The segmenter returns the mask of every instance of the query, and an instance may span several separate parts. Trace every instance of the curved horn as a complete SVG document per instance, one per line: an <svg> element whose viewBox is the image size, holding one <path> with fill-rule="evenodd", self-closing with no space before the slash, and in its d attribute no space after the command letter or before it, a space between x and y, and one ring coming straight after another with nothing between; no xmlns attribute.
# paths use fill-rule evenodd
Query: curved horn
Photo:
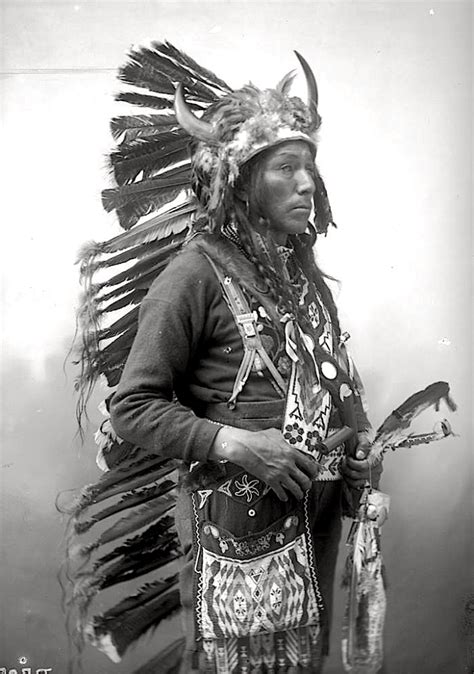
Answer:
<svg viewBox="0 0 474 674"><path fill-rule="evenodd" d="M176 90L174 102L174 108L177 120L182 128L193 137L210 144L217 144L214 131L211 124L196 117L189 108L184 98L183 91L183 84L179 83Z"/></svg>
<svg viewBox="0 0 474 674"><path fill-rule="evenodd" d="M316 80L311 68L307 62L299 52L295 50L294 52L300 63L304 72L307 81L308 91L308 107L312 110L316 111L318 104L318 90Z"/></svg>

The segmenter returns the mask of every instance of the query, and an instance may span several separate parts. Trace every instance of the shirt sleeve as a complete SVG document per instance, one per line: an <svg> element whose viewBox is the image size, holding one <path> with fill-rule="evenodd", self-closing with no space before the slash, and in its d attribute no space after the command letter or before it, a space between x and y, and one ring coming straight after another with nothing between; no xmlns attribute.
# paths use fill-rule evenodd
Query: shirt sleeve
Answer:
<svg viewBox="0 0 474 674"><path fill-rule="evenodd" d="M196 253L192 255L179 255L154 283L141 305L138 330L117 389L111 400L110 410L112 424L117 434L126 440L165 457L182 459L187 462L206 460L215 437L221 426L206 419L199 418L192 410L179 402L174 395L179 383L184 380L202 337L210 305L216 295L216 283L209 272L208 264L202 256Z"/></svg>

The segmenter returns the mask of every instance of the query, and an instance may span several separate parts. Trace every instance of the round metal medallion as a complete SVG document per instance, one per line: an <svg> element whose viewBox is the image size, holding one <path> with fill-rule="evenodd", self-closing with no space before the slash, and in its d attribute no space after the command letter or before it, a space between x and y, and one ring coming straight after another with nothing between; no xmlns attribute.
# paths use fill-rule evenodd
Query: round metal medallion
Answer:
<svg viewBox="0 0 474 674"><path fill-rule="evenodd" d="M326 379L333 380L337 377L337 370L333 363L332 363L328 361L324 361L321 365L321 370Z"/></svg>

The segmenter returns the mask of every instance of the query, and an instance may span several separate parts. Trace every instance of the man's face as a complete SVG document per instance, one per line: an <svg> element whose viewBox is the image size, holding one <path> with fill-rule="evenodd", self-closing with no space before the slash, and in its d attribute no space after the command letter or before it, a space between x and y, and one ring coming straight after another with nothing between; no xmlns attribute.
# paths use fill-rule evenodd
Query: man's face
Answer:
<svg viewBox="0 0 474 674"><path fill-rule="evenodd" d="M314 178L315 172L315 166L312 152L308 144L303 141L289 141L270 149L263 159L261 166L260 184L263 201L262 207L265 216L270 223L270 233L278 245L285 245L288 234L297 234L305 231L312 206L312 198L315 188Z"/></svg>

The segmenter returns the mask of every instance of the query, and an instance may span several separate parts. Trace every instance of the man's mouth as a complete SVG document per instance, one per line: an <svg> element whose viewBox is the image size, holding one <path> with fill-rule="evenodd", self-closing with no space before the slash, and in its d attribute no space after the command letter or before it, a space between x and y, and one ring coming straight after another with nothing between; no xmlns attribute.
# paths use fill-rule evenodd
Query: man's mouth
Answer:
<svg viewBox="0 0 474 674"><path fill-rule="evenodd" d="M296 205L298 206L294 206L291 210L305 211L308 212L311 210L311 207L307 205Z"/></svg>

